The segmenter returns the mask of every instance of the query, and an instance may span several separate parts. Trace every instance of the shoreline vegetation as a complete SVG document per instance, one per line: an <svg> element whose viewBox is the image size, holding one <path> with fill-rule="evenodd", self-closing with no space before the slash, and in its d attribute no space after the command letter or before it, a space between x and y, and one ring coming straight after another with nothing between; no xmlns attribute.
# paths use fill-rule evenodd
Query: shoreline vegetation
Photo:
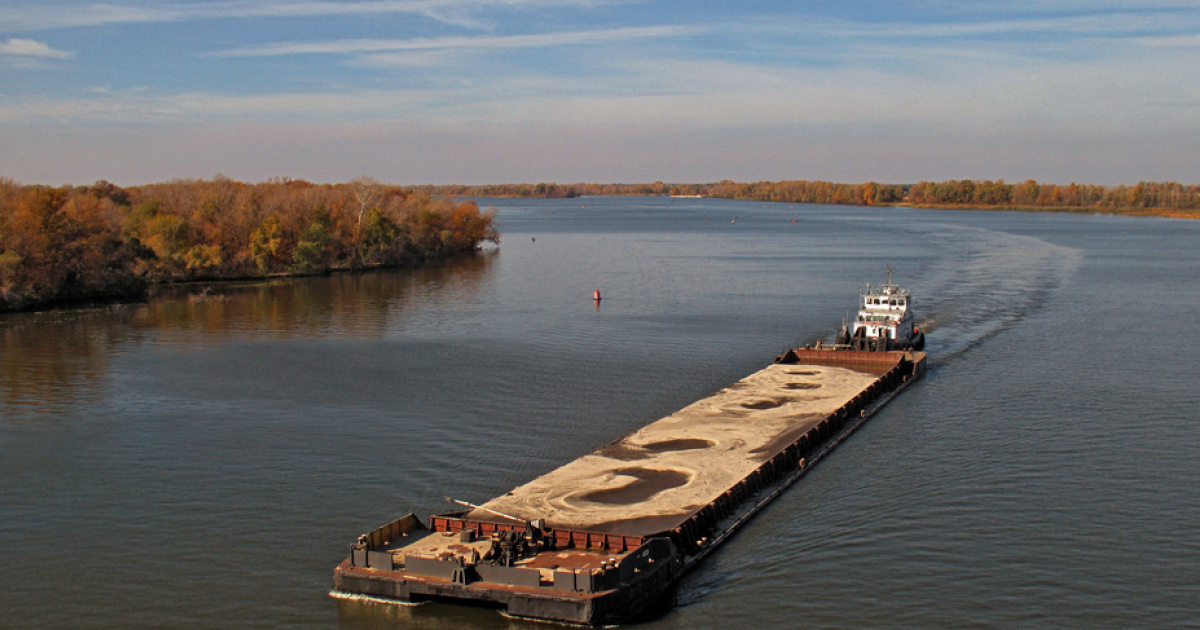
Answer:
<svg viewBox="0 0 1200 630"><path fill-rule="evenodd" d="M419 186L415 188L428 194L452 197L535 197L566 198L602 195L630 195L694 197L797 203L862 206L897 206L923 208L1074 212L1200 219L1200 185L1185 185L1174 182L1141 182L1132 186L1107 186L1072 183L1064 186L1028 180L1012 184L999 180L955 180L940 182L923 181L915 184L883 184L875 182L856 184L801 180L743 183L724 180L716 183L686 184L657 182L650 184L566 184L546 183L532 184Z"/></svg>
<svg viewBox="0 0 1200 630"><path fill-rule="evenodd" d="M339 184L314 184L303 180L275 179L251 185L219 176L209 180L182 180L123 188L102 180L89 186L22 185L0 176L0 311L27 310L86 301L140 299L152 285L194 281L242 280L409 266L477 250L484 242L500 243L493 210L480 210L473 197L568 198L605 195L697 197L833 205L1098 213L1200 219L1200 186L1158 181L1114 186L973 180L895 184L809 181L621 184L539 184L391 186L366 177Z"/></svg>
<svg viewBox="0 0 1200 630"><path fill-rule="evenodd" d="M297 180L275 180L249 185L219 176L211 180L183 180L126 188L103 181L84 187L22 185L0 177L0 311L28 310L88 301L141 299L152 285L205 280L239 280L407 266L477 250L484 241L499 243L493 211L481 211L474 201L454 201L361 177L349 183L319 185Z"/></svg>

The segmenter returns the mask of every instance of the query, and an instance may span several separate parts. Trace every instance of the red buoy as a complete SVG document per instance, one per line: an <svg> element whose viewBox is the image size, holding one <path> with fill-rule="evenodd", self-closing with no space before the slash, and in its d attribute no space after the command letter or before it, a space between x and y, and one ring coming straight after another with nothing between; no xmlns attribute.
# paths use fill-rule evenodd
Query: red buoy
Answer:
<svg viewBox="0 0 1200 630"><path fill-rule="evenodd" d="M599 289L594 290L594 301L598 302L601 301L601 293Z"/></svg>

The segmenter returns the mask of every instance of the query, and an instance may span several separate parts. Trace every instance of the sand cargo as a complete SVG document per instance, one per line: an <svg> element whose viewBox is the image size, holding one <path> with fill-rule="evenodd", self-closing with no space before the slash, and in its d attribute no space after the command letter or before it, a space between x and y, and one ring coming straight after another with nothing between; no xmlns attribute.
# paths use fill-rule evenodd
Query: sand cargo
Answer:
<svg viewBox="0 0 1200 630"><path fill-rule="evenodd" d="M512 616L586 625L619 623L634 617L665 596L678 579L925 371L926 354L916 350L890 350L882 343L872 352L838 346L793 349L778 357L773 364L708 397L481 505L461 504L467 509L430 516L425 523L412 513L359 537L335 572L333 595L412 603L435 599L491 604Z"/></svg>

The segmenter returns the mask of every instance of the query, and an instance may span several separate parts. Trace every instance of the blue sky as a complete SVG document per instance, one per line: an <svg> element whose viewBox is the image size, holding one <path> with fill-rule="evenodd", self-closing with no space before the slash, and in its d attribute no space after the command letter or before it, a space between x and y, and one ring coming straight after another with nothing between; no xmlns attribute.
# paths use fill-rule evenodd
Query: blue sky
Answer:
<svg viewBox="0 0 1200 630"><path fill-rule="evenodd" d="M391 183L618 182L811 179L896 182L969 178L1112 184L1151 180L1200 181L1200 2L1179 0L1135 1L1073 0L765 2L594 0L240 0L205 2L63 2L59 0L7 0L0 7L0 175L26 183L81 184L103 179L126 185L221 174L248 182L285 176L329 183L366 174Z"/></svg>

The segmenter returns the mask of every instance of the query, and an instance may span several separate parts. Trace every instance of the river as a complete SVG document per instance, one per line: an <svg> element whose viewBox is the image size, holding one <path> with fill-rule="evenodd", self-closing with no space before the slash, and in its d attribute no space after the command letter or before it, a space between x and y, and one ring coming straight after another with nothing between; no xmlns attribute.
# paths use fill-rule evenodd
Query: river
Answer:
<svg viewBox="0 0 1200 630"><path fill-rule="evenodd" d="M930 372L681 582L673 605L637 626L652 630L695 628L1167 628L1200 624L1200 430L1197 426L1199 329L1181 315L1200 310L1200 222L1069 214L857 208L669 198L581 198L564 200L480 200L497 208L503 244L471 257L418 270L177 288L143 303L0 316L0 603L6 628L351 628L539 628L482 609L440 603L408 608L330 599L332 570L357 535L413 510L424 516L447 507L442 497L484 501L754 372L786 347L831 338L865 282L881 282L887 266L914 292L931 359Z"/></svg>

